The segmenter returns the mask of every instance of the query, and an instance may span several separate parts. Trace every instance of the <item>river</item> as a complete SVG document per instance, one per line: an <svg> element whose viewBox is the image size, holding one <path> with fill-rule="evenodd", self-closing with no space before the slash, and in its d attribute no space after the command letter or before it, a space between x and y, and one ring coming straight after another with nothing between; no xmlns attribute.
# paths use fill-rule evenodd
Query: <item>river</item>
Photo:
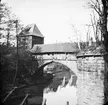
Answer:
<svg viewBox="0 0 108 105"><path fill-rule="evenodd" d="M42 105L43 100L47 100L46 101L43 105L76 105L77 103L77 98L76 93L77 89L76 86L76 82L77 78L74 73L65 67L62 66L64 65L59 65L57 66L56 64L56 68L52 67L55 69L53 69L55 74L53 78L50 82L49 84L48 82L50 78L46 80L44 77L41 81L41 82L34 84L36 85L31 85L31 84L24 87L20 89L20 88L15 90L11 96L6 100L5 105L21 105L21 103L26 95L26 94L30 94L29 95L26 102L28 103L25 105ZM35 81L37 80L32 80Z"/></svg>
<svg viewBox="0 0 108 105"><path fill-rule="evenodd" d="M47 99L46 100L46 105L67 105L68 102L69 104L70 105L76 105L77 103L76 90L77 90L75 86L71 86L68 84L64 87L60 88L60 85L58 88L56 92L51 91L47 93L44 93L43 98Z"/></svg>

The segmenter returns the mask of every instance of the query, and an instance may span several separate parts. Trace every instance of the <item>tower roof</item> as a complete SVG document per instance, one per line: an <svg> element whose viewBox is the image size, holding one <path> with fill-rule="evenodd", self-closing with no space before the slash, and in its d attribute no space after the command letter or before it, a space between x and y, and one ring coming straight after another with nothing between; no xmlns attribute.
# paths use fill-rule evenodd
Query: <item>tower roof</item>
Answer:
<svg viewBox="0 0 108 105"><path fill-rule="evenodd" d="M28 25L21 31L19 35L22 36L27 36L32 35L33 36L44 37L36 25L37 24L30 24Z"/></svg>

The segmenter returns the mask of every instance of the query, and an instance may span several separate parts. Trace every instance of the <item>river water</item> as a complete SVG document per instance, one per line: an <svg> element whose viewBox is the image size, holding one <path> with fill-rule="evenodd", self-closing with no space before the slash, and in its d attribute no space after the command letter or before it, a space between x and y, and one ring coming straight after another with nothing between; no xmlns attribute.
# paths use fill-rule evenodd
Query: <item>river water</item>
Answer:
<svg viewBox="0 0 108 105"><path fill-rule="evenodd" d="M6 100L5 105L21 105L21 103L26 95L26 94L30 94L29 95L27 99L27 104L25 105L77 105L77 98L76 93L77 89L76 86L76 82L77 78L74 73L70 72L66 67L65 69L60 67L57 67L56 71L55 76L51 82L51 83L46 82L44 83L43 81L46 79L41 80L42 82L40 83L34 84L36 85L27 86L23 88L19 89L16 89L10 97L10 98ZM42 104L43 100L46 100L44 104ZM48 80L49 82L49 79Z"/></svg>
<svg viewBox="0 0 108 105"><path fill-rule="evenodd" d="M58 88L56 92L51 91L47 93L44 93L43 98L47 99L46 100L46 105L67 105L67 101L69 104L70 105L76 105L77 104L77 100L76 93L77 90L75 86L71 86L68 84L64 87L60 88L60 85Z"/></svg>
<svg viewBox="0 0 108 105"><path fill-rule="evenodd" d="M76 93L77 89L76 85L77 77L74 72L65 66L60 64L54 64L56 65L55 68L53 66L55 73L56 71L55 76L53 79L52 85L52 89L49 90L51 91L45 91L49 88L48 87L44 89L43 94L43 99L46 99L46 105L76 105L77 103L77 98ZM57 91L54 91L54 86L55 87L57 87L57 89L55 89ZM77 67L73 68L76 69L76 68ZM53 63L52 66L54 65ZM61 84L60 82L61 80ZM58 84L60 85L57 85Z"/></svg>
<svg viewBox="0 0 108 105"><path fill-rule="evenodd" d="M49 89L49 88L44 86L44 84L29 86L22 89L20 89L14 92L10 98L6 101L5 105L17 105L21 104L21 103L24 98L26 94L30 94L27 100L27 102L28 104L26 105L42 105L43 99L44 100L46 100L46 103L44 104L43 105L76 105L77 101L77 97L76 94L77 88L73 85L71 86L68 82L67 85L64 86L60 85L58 87L56 91L51 90L51 88L49 91L45 91ZM70 104L67 104L68 103Z"/></svg>

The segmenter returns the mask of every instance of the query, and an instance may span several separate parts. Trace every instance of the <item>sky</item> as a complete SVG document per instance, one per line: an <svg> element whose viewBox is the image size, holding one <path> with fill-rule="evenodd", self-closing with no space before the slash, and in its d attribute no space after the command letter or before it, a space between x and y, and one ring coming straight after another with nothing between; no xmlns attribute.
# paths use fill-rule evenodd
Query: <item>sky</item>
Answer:
<svg viewBox="0 0 108 105"><path fill-rule="evenodd" d="M12 7L12 12L16 14L17 18L18 16L24 26L28 25L29 24L35 23L45 38L45 44L53 43L57 43L72 42L77 41L80 39L84 41L85 41L87 28L86 24L89 24L90 20L90 9L87 8L87 2L90 0L2 0L2 2L8 3L8 6Z"/></svg>

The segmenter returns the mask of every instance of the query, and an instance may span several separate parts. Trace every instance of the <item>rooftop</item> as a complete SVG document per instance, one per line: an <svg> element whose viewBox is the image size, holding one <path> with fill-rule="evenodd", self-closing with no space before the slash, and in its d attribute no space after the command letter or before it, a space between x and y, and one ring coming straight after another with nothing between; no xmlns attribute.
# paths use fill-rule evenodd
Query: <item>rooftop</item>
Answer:
<svg viewBox="0 0 108 105"><path fill-rule="evenodd" d="M33 36L44 37L36 25L37 24L30 24L26 26L19 34L21 36L28 36L32 35Z"/></svg>
<svg viewBox="0 0 108 105"><path fill-rule="evenodd" d="M79 52L79 49L77 44L75 43L56 43L54 44L38 44L34 45L32 49L31 50L32 53L75 53Z"/></svg>

